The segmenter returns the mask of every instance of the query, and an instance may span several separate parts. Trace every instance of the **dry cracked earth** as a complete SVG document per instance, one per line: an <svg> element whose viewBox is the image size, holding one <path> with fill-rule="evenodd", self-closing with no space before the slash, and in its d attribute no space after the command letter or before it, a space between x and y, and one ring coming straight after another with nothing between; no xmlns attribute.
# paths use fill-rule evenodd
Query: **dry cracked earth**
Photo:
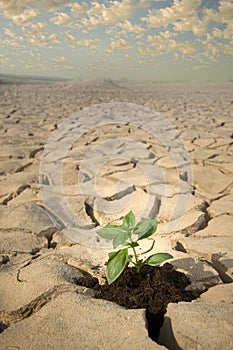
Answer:
<svg viewBox="0 0 233 350"><path fill-rule="evenodd" d="M69 83L0 86L0 132L1 136L0 175L0 349L91 349L138 349L229 350L233 348L233 157L233 85L192 85L170 84L133 85L111 82ZM158 231L154 236L153 251L167 251L175 257L170 264L190 277L191 285L187 288L205 291L200 298L189 303L183 302L168 305L158 343L153 342L148 336L145 318L145 310L127 310L115 304L102 300L93 299L91 289L78 286L76 282L87 274L97 277L100 283L104 283L105 263L109 247L103 248L95 233L97 226L118 222L131 208L137 217L157 217L159 222ZM108 123L105 114L106 103L113 103L122 102L125 108ZM74 114L73 125L64 131L61 123ZM152 246L152 240L148 239L142 246L141 255L145 256L151 253L142 253ZM62 205L64 197L72 214L72 218L64 214ZM144 107L161 114L150 113L146 119L141 111ZM131 116L127 108L129 103L138 104L136 108ZM56 135L51 148L47 148L50 135ZM99 108L84 109L101 103ZM80 133L79 139L69 137ZM77 219L82 223L81 227L76 226ZM62 166L61 176L57 170ZM99 126L103 118L105 125ZM66 146L67 152L61 155ZM159 115L164 117L162 123Z"/></svg>

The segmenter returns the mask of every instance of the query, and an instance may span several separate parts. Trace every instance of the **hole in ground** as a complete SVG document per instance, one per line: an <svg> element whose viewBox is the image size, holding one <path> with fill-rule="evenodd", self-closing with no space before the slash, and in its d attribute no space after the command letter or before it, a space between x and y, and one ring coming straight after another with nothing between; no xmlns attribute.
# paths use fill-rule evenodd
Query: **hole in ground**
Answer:
<svg viewBox="0 0 233 350"><path fill-rule="evenodd" d="M84 277L81 281L76 281L77 284L94 289L94 297L114 302L128 309L146 309L147 327L149 337L157 343L158 340L160 329L164 321L164 316L166 312L166 308L169 303L176 303L182 301L189 302L199 297L199 296L203 291L196 290L186 291L185 289L190 283L188 277L182 273L175 270L173 266L167 263L161 267L143 266L139 274L134 267L127 267L117 280L113 282L110 286L108 284L100 285L93 277L93 285L90 285L90 276L87 276L86 282Z"/></svg>

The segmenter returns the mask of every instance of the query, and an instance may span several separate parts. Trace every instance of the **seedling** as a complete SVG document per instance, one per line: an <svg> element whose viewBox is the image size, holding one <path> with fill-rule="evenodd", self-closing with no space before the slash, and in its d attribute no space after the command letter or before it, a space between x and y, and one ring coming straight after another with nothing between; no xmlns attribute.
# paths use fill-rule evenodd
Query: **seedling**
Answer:
<svg viewBox="0 0 233 350"><path fill-rule="evenodd" d="M157 253L150 256L144 261L140 259L135 249L140 246L139 245L138 241L149 237L156 232L157 226L157 220L153 219L144 219L137 223L136 224L135 216L131 210L123 219L122 225L108 225L98 230L97 229L97 234L103 238L113 241L113 249L117 248L118 246L122 246L122 249L109 253L109 258L107 264L107 271L106 276L109 285L115 281L121 274L124 270L127 264L130 263L134 265L139 273L141 268L144 265L156 266L173 257L173 256L167 253ZM132 249L133 255L133 259L129 254L129 249Z"/></svg>

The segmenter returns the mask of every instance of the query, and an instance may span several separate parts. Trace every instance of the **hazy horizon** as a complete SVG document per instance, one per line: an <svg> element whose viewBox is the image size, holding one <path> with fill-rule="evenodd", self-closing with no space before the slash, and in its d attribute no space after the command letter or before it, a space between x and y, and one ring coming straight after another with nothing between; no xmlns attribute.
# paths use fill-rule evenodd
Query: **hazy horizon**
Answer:
<svg viewBox="0 0 233 350"><path fill-rule="evenodd" d="M0 51L0 74L12 74L16 75L89 80L103 79L118 80L164 82L180 81L195 82L228 82L233 80L233 0L138 0L104 1L99 2L70 0L17 0L7 2L0 0L0 16L2 25L0 31L1 46Z"/></svg>

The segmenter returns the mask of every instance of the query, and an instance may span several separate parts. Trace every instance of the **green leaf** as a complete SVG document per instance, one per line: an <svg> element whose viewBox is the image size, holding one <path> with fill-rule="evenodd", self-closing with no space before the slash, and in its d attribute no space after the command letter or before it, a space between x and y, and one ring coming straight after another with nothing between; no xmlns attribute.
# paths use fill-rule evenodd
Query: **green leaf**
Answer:
<svg viewBox="0 0 233 350"><path fill-rule="evenodd" d="M124 229L118 226L114 225L108 225L96 231L98 235L105 239L112 240L119 234L123 232L127 232Z"/></svg>
<svg viewBox="0 0 233 350"><path fill-rule="evenodd" d="M106 275L107 279L109 285L115 281L120 275L124 270L129 260L128 257L128 249L123 249L116 252L117 253L113 256L112 254L107 264L107 271Z"/></svg>
<svg viewBox="0 0 233 350"><path fill-rule="evenodd" d="M113 240L113 247L115 248L120 245L121 245L126 242L126 241L129 237L129 236L128 232L124 231L120 232L118 235L117 234Z"/></svg>
<svg viewBox="0 0 233 350"><path fill-rule="evenodd" d="M122 226L128 228L126 229L130 230L134 229L136 222L135 217L132 211L131 211L124 217Z"/></svg>
<svg viewBox="0 0 233 350"><path fill-rule="evenodd" d="M173 256L167 253L158 253L154 254L150 256L146 259L145 264L152 266L156 266L159 265L165 261L169 259L172 259L173 257Z"/></svg>
<svg viewBox="0 0 233 350"><path fill-rule="evenodd" d="M138 235L138 240L146 238L152 235L156 231L157 227L157 220L153 219L144 219L137 224L135 229L133 233L137 235Z"/></svg>
<svg viewBox="0 0 233 350"><path fill-rule="evenodd" d="M122 244L122 246L129 247L131 247L131 243L127 242L126 242Z"/></svg>
<svg viewBox="0 0 233 350"><path fill-rule="evenodd" d="M115 257L118 252L111 252L108 254L109 258L108 262L113 258Z"/></svg>

